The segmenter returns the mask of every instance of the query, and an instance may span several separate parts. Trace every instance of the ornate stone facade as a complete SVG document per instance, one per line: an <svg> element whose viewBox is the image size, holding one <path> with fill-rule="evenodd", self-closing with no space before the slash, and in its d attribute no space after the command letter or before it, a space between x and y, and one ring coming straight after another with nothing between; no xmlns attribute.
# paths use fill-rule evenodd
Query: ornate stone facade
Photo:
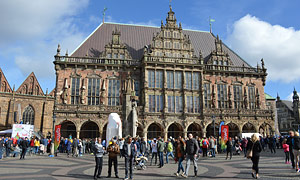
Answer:
<svg viewBox="0 0 300 180"><path fill-rule="evenodd" d="M223 121L228 125L231 136L239 135L243 132L259 132L265 135L274 133L274 114L272 109L267 109L264 93L264 87L267 74L263 59L261 61L261 66L252 67L238 56L224 44L219 38L208 32L182 30L181 23L177 24L175 14L170 6L165 25L162 21L160 28L152 27L105 23L101 25L70 55L60 56L60 46L54 61L56 73L56 105L54 111L57 117L56 124L63 124L63 135L71 135L79 137L88 137L105 136L105 127L109 113L116 112L120 115L124 126L123 131L125 135L132 134L132 110L137 102L136 110L138 119L137 126L137 135L152 138L156 136L186 136L187 132L191 132L199 136L208 136L213 135L213 121L217 132L218 132L218 125Z"/></svg>

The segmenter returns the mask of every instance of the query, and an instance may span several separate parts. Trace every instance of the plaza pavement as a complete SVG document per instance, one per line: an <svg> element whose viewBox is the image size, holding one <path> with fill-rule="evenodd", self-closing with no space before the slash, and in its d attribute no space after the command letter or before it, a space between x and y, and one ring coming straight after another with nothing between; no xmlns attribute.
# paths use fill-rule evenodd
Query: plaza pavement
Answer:
<svg viewBox="0 0 300 180"><path fill-rule="evenodd" d="M92 179L94 170L94 157L91 155L86 155L76 158L71 157L67 158L66 154L59 154L58 157L52 158L47 157L46 155L26 156L25 160L20 160L17 158L6 158L0 161L0 179L20 179L25 180L29 179L46 180L58 179L65 180ZM189 177L188 179L239 179L252 179L251 172L252 161L243 157L243 155L237 156L233 156L232 160L225 160L225 154L218 154L216 158L200 158L198 161L198 167L199 169L197 178ZM269 152L263 152L259 163L261 179L266 180L272 179L276 180L283 179L300 179L300 173L296 173L295 170L291 169L291 165L284 164L284 155L283 150L279 149L276 154L272 154ZM174 173L177 169L177 163L176 165L172 159L171 161L162 168L157 168L157 166L148 166L146 170L134 170L134 179L139 180L149 179L153 180L160 179L164 180L183 179L182 177L175 177ZM124 159L119 159L119 166L118 166L120 178L124 179ZM104 164L101 177L105 178L107 175L107 155L104 158ZM193 166L191 165L189 172L193 176ZM114 177L114 171L112 171L112 177ZM110 180L117 178L106 178Z"/></svg>

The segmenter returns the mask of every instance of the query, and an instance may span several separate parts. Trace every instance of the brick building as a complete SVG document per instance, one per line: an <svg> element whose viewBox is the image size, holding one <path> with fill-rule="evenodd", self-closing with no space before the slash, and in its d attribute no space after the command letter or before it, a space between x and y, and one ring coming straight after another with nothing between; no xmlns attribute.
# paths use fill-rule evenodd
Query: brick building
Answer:
<svg viewBox="0 0 300 180"><path fill-rule="evenodd" d="M2 70L0 68L0 130L11 129L14 123L21 123L34 125L35 132L39 132L44 135L49 135L52 131L53 120L52 120L54 100L54 90L48 94L48 92L44 93L34 73L30 74L16 91L14 87L12 89L8 82Z"/></svg>
<svg viewBox="0 0 300 180"><path fill-rule="evenodd" d="M58 47L54 62L56 73L56 105L54 111L56 115L56 124L62 124L63 137L71 134L78 137L89 137L104 136L109 112L117 112L122 119L124 135L132 134L134 110L137 112L137 135L151 138L159 136L172 136L185 135L190 132L200 136L206 136L213 135L213 122L215 122L216 133L221 120L230 127L230 136L239 135L243 132L259 132L266 135L274 133L274 111L267 108L264 93L264 87L267 75L263 60L261 66L252 67L239 56L225 45L220 39L210 32L187 30L182 29L181 23L178 24L171 6L165 22L161 21L161 27L156 27L110 23L103 23L70 55L61 55L61 48Z"/></svg>

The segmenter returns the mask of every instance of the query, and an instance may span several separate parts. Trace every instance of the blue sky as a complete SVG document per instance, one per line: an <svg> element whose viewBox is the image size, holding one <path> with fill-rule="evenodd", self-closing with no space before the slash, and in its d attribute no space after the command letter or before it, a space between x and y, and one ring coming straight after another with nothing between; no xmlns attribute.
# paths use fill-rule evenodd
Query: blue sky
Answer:
<svg viewBox="0 0 300 180"><path fill-rule="evenodd" d="M155 26L160 26L161 20L165 20L169 7L169 0L154 0L150 1L144 0L55 0L33 1L29 3L22 0L0 1L0 67L4 72L11 86L18 87L32 71L35 73L44 91L48 88L50 92L55 87L55 77L53 63L53 57L56 52L57 44L60 42L63 54L67 49L71 53L102 21L102 11L104 7L108 8L106 12L106 21L120 23L141 24ZM300 13L300 0L253 0L249 1L239 0L184 0L172 0L172 6L178 22L182 22L183 29L209 31L209 25L208 20L210 16L216 20L213 24L213 33L220 36L223 41L249 63L253 66L263 58L268 69L267 83L264 91L275 97L278 91L282 99L288 99L294 87L300 91L300 25L299 21Z"/></svg>

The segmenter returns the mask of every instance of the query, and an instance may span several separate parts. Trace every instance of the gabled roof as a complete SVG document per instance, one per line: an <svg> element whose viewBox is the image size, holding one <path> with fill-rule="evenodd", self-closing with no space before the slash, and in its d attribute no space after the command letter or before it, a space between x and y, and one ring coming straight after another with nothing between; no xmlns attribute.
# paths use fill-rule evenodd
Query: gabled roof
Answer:
<svg viewBox="0 0 300 180"><path fill-rule="evenodd" d="M281 102L285 104L289 110L293 111L293 102L291 101L285 100L281 100Z"/></svg>
<svg viewBox="0 0 300 180"><path fill-rule="evenodd" d="M120 40L126 45L128 50L130 54L133 59L141 60L144 52L144 45L150 45L155 34L161 30L160 27L156 27L136 25L123 24L111 23L103 23L96 28L87 38L87 39L82 42L71 55L73 57L84 57L88 54L89 57L99 57L102 51L103 53L105 45L112 41L112 34L113 30L118 29L121 33ZM212 51L215 50L215 43L216 37L209 32L198 31L192 30L183 30L183 33L189 36L195 52L193 53L198 57L200 50L204 59L207 59ZM230 58L232 61L234 66L242 67L244 65L246 68L251 66L246 62L233 51L223 44L223 50L228 53Z"/></svg>
<svg viewBox="0 0 300 180"><path fill-rule="evenodd" d="M55 87L48 95L52 97L56 96L55 95L54 93L55 91Z"/></svg>
<svg viewBox="0 0 300 180"><path fill-rule="evenodd" d="M39 95L44 95L44 93L33 71L25 80L20 86L17 90L17 93L22 94ZM37 89L38 87L38 91Z"/></svg>
<svg viewBox="0 0 300 180"><path fill-rule="evenodd" d="M6 78L1 68L0 69L0 92L12 92L12 91L11 87ZM4 85L5 87L2 86Z"/></svg>

